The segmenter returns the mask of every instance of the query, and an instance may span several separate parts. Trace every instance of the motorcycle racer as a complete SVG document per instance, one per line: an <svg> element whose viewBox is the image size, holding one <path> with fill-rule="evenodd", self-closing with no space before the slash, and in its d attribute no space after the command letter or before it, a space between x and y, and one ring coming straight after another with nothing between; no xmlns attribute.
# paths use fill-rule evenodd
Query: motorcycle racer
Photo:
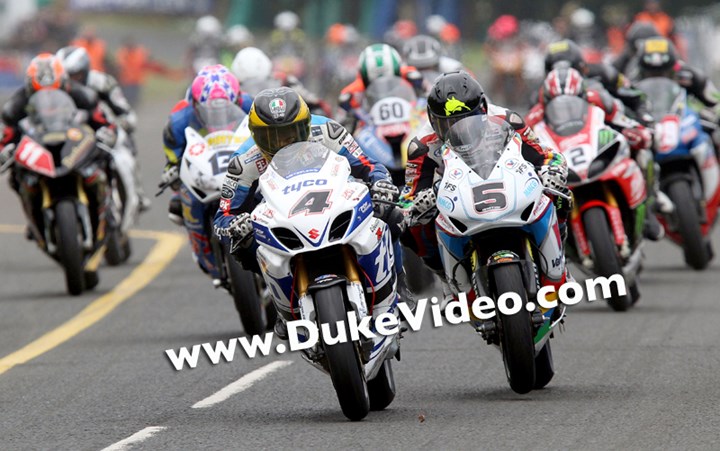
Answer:
<svg viewBox="0 0 720 451"><path fill-rule="evenodd" d="M331 113L330 106L318 96L313 93L305 87L299 79L293 75L278 71L273 71L272 61L263 51L255 47L246 47L238 52L235 56L231 66L231 70L238 80L242 88L244 88L243 84L256 83L261 83L266 81L275 82L282 86L286 86L298 92L308 105L311 111L321 110L325 116Z"/></svg>
<svg viewBox="0 0 720 451"><path fill-rule="evenodd" d="M258 179L265 171L276 152L284 146L301 141L318 142L348 159L350 163L352 176L371 184L370 192L373 201L392 202L397 200L399 193L389 176L387 169L363 154L362 150L349 132L338 123L326 117L311 115L305 101L292 89L285 87L261 91L255 98L249 116L249 125L252 136L231 157L222 191L219 210L216 214L214 223L215 233L224 240L232 238L240 247L236 255L245 268L260 273L255 255L257 244L253 237L253 228L250 213L254 207ZM398 226L388 219L394 210L382 203L374 202L375 215L389 224L393 228ZM402 271L402 258L396 259L396 269L398 276L398 290L404 289L404 279ZM286 336L283 323L279 321L275 331L281 337ZM396 256L400 256L401 248L396 240L395 245Z"/></svg>
<svg viewBox="0 0 720 451"><path fill-rule="evenodd" d="M215 65L203 68L194 79L188 91L188 98L179 101L173 108L163 131L163 140L166 163L161 179L162 184L168 184L177 180L179 172L179 164L186 146L185 128L190 127L199 131L203 128L198 107L207 103L213 99L226 99L236 103L247 113L252 103L252 98L245 94L241 93L238 81L226 67L221 65ZM172 222L178 225L183 225L181 202L176 192L170 200L169 209L169 217Z"/></svg>
<svg viewBox="0 0 720 451"><path fill-rule="evenodd" d="M522 141L522 155L530 163L534 165L544 186L562 195L556 196L554 208L549 208L539 221L532 225L532 233L542 254L555 263L551 268L545 263L541 278L543 285L553 285L556 289L567 280L563 243L566 232L565 223L570 208L569 191L566 184L567 166L564 158L561 154L541 145L531 129L517 113L489 103L480 84L465 71L442 74L436 81L428 96L428 113L430 121L411 143L408 150L410 159L406 171L406 186L403 196L413 200L410 217L411 227L403 236L403 243L412 249L423 258L427 266L441 278L446 296L449 290L440 256L440 251L436 237L434 220L437 215L436 200L436 181L443 170L442 149L447 132L457 121L468 116L486 114L506 121L515 129ZM449 242L454 239L438 230L437 236ZM464 276L469 281L469 275Z"/></svg>
<svg viewBox="0 0 720 451"><path fill-rule="evenodd" d="M137 125L137 116L122 91L116 79L110 74L90 69L90 59L86 50L82 47L68 46L59 50L56 55L60 58L70 78L90 88L97 93L98 99L106 104L115 116L115 122L127 132L128 139L127 144L135 157L137 154L137 149L132 138L132 134ZM150 201L144 193L140 180L139 165L135 164L136 171L135 175L136 187L140 201L141 212L147 210L150 205Z"/></svg>
<svg viewBox="0 0 720 451"><path fill-rule="evenodd" d="M404 64L398 52L388 44L374 44L365 48L359 56L359 73L354 81L341 90L338 100L339 106L348 112L361 106L364 92L368 85L374 80L383 76L393 75L401 77L409 81L418 92L423 92L424 79L421 73L415 67Z"/></svg>
<svg viewBox="0 0 720 451"><path fill-rule="evenodd" d="M627 140L632 152L632 157L642 169L646 180L650 200L648 205L655 206L655 199L659 200L657 207L665 210L672 209L672 202L656 189L655 176L652 169L654 165L652 154L649 150L652 144L652 135L649 129L624 114L622 106L619 100L615 99L603 90L597 90L589 88L580 72L566 64L555 64L555 68L549 72L540 90L540 102L532 108L525 118L528 125L532 127L544 119L545 106L554 98L564 94L583 98L590 104L600 108L605 114L605 124L621 132ZM652 211L649 207L646 212L644 235L650 240L657 241L664 237L663 228Z"/></svg>

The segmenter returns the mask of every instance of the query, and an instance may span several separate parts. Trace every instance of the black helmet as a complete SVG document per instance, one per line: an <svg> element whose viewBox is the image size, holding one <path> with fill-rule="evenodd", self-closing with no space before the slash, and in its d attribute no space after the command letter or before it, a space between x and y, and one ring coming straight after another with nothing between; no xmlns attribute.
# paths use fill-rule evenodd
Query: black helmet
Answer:
<svg viewBox="0 0 720 451"><path fill-rule="evenodd" d="M575 69L584 75L586 70L586 63L583 57L581 49L574 41L568 39L557 41L548 45L545 60L545 70L546 74L550 72L558 62L568 62L572 68Z"/></svg>
<svg viewBox="0 0 720 451"><path fill-rule="evenodd" d="M442 74L438 77L431 89L427 99L427 107L430 123L440 139L444 140L447 132L454 123L465 117L487 113L487 102L482 85L465 71L456 71Z"/></svg>
<svg viewBox="0 0 720 451"><path fill-rule="evenodd" d="M655 37L643 40L638 50L638 55L640 71L643 78L659 76L663 76L667 74L669 70L673 68L677 61L677 52L671 41L663 37Z"/></svg>
<svg viewBox="0 0 720 451"><path fill-rule="evenodd" d="M249 129L256 144L259 148L268 158L272 158L279 149L293 143L307 140L309 136L311 117L307 103L293 90L287 87L266 89L258 93L255 98L249 114Z"/></svg>
<svg viewBox="0 0 720 451"><path fill-rule="evenodd" d="M411 38L407 41L403 47L403 55L406 63L420 70L437 68L439 64L442 51L442 47L439 41L431 36L423 35L419 35Z"/></svg>
<svg viewBox="0 0 720 451"><path fill-rule="evenodd" d="M662 36L652 22L640 21L632 24L628 29L625 36L627 45L634 54L638 51L639 41L654 37Z"/></svg>

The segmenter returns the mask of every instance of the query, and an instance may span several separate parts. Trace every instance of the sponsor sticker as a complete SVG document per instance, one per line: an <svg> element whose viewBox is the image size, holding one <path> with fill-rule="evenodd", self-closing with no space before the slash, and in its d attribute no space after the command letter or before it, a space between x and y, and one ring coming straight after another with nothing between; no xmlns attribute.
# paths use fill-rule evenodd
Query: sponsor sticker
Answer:
<svg viewBox="0 0 720 451"><path fill-rule="evenodd" d="M255 162L255 164L259 173L262 174L264 173L268 166L268 162L264 159L260 159Z"/></svg>
<svg viewBox="0 0 720 451"><path fill-rule="evenodd" d="M441 196L437 201L438 206L442 209L446 211L451 212L454 210L455 206L454 202L448 197L446 196Z"/></svg>
<svg viewBox="0 0 720 451"><path fill-rule="evenodd" d="M450 179L454 180L458 180L463 177L463 172L461 169L457 168L456 168L451 171L450 171L449 175Z"/></svg>
<svg viewBox="0 0 720 451"><path fill-rule="evenodd" d="M79 129L75 128L71 128L67 130L67 135L68 139L74 141L78 141L82 139L83 135L81 131Z"/></svg>
<svg viewBox="0 0 720 451"><path fill-rule="evenodd" d="M276 119L285 115L286 109L286 104L284 100L280 98L276 98L271 100L269 104L270 111L274 118Z"/></svg>

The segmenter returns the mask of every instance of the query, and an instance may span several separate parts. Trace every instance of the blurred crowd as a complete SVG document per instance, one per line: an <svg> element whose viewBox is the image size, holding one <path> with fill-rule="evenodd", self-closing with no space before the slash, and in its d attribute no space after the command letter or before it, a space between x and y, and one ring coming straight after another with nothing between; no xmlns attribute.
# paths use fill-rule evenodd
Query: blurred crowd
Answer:
<svg viewBox="0 0 720 451"><path fill-rule="evenodd" d="M273 71L295 78L332 103L341 89L355 78L360 51L373 41L350 23L334 23L327 28L321 42L307 36L298 12L284 11L275 14L270 31L245 24L224 25L220 18L210 15L198 18L187 41L185 61L177 61L174 69L156 60L136 36L129 35L119 43L112 43L112 52L93 26L80 26L68 10L46 7L18 25L0 57L0 85L20 84L23 69L31 57L42 51L54 51L69 44L87 49L94 69L109 73L118 79L131 103L136 105L148 73L189 80L202 66L221 63L230 68L237 53L244 48L258 48L271 59ZM660 34L672 40L681 56L710 61L716 59L699 53L699 47L688 32L691 42L678 30L672 17L664 12L660 0L646 0L638 11L627 4L608 4L598 11L589 10L576 0L571 0L562 7L555 18L549 21L534 20L506 14L497 15L485 30L464 39L457 23L459 19L458 2L440 6L449 8L450 20L420 1L414 11L398 8L393 14L376 18L389 24L381 35L383 40L407 57L405 46L411 38L421 35L430 36L440 43L442 56L461 61L481 79L495 99L509 105L526 105L528 96L540 85L545 74L543 59L549 43L565 38L573 40L581 47L585 61L591 64L621 61L631 53L626 38L634 34L637 23L651 23ZM423 21L418 21L419 9L428 12ZM394 22L386 20L392 16L396 17ZM14 79L7 74L18 74Z"/></svg>

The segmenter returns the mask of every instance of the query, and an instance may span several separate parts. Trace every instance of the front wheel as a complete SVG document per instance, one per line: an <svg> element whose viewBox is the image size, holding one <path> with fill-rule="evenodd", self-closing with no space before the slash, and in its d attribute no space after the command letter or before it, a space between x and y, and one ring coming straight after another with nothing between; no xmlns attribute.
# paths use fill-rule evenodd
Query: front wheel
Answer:
<svg viewBox="0 0 720 451"><path fill-rule="evenodd" d="M697 207L697 201L692 194L691 188L688 182L683 180L678 180L669 185L667 192L675 207L675 216L677 221L678 231L682 239L682 246L686 263L694 269L699 270L705 269L708 265L711 259L709 249L701 232L700 219Z"/></svg>
<svg viewBox="0 0 720 451"><path fill-rule="evenodd" d="M364 369L360 362L359 356L354 342L348 340L350 335L347 324L347 313L343 299L343 289L339 286L331 286L317 291L314 297L318 324L321 328L321 337L330 374L343 414L352 421L359 421L367 415L370 409L370 399L368 385L365 378ZM325 337L322 337L322 324L327 324L328 331L331 337L338 337L340 328L344 328L344 334L347 340L330 345L325 344Z"/></svg>
<svg viewBox="0 0 720 451"><path fill-rule="evenodd" d="M85 288L85 277L83 269L83 259L84 253L82 249L80 224L77 215L75 205L72 200L62 200L55 205L56 227L56 237L58 258L64 270L67 290L70 295L80 295Z"/></svg>
<svg viewBox="0 0 720 451"><path fill-rule="evenodd" d="M507 264L495 267L492 271L498 298L502 294L511 292L519 295L522 302L520 311L512 315L505 315L498 312L501 351L503 356L507 378L511 388L517 393L522 394L530 392L535 387L535 361L532 320L530 314L526 311L527 296L519 265Z"/></svg>
<svg viewBox="0 0 720 451"><path fill-rule="evenodd" d="M587 209L583 216L583 222L590 247L596 275L604 277L610 277L616 274L623 275L621 260L604 210L599 207ZM626 311L631 304L630 296L626 295L620 295L617 284L613 284L611 296L608 300L610 307L616 311Z"/></svg>

